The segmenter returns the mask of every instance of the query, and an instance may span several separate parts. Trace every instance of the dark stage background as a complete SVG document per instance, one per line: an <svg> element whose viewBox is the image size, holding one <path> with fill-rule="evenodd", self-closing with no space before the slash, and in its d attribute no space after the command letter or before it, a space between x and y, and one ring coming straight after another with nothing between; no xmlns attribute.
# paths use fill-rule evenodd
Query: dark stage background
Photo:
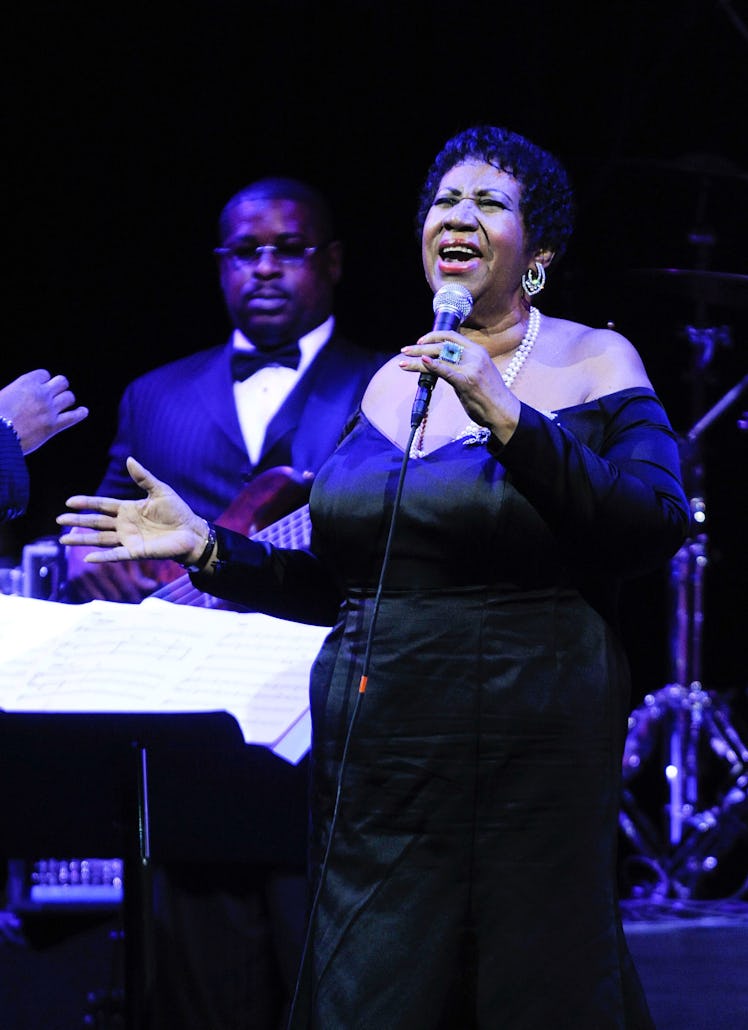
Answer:
<svg viewBox="0 0 748 1030"><path fill-rule="evenodd" d="M708 269L734 275L747 273L748 142L742 108L748 85L748 20L745 2L610 0L606 4L340 3L297 2L269 4L15 4L5 16L5 286L3 381L38 365L67 373L80 400L91 407L90 419L31 455L32 503L27 516L4 532L3 552L18 555L26 542L57 531L53 520L68 493L94 491L100 477L121 391L133 376L183 353L222 341L228 329L211 254L216 216L230 194L257 175L279 172L311 177L333 196L349 258L339 296L340 320L349 334L396 350L431 325L431 298L423 280L413 226L416 194L428 162L449 134L478 120L507 124L561 155L576 181L580 228L568 254L553 271L540 309L598 324L610 321L637 343L679 433L683 434L746 375L748 363L748 295L719 280L704 304L684 282L632 274L638 268ZM737 427L745 394L700 436L708 536L704 633L704 682L744 706L746 683L746 456L748 435ZM627 588L623 615L635 672L635 701L664 684L669 676L669 600L666 571ZM714 356L701 368L688 326L717 328Z"/></svg>

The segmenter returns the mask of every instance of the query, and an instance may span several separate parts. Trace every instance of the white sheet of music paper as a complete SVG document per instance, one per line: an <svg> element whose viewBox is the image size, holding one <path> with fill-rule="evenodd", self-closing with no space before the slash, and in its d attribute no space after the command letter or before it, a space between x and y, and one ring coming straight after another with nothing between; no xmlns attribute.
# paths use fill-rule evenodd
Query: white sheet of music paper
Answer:
<svg viewBox="0 0 748 1030"><path fill-rule="evenodd" d="M235 716L247 743L265 745L295 765L309 748L308 680L310 667L328 630L253 613L241 613L175 604L150 597L137 605L100 601L76 605L10 595L0 595L0 707L6 711L89 712L202 712L224 710Z"/></svg>

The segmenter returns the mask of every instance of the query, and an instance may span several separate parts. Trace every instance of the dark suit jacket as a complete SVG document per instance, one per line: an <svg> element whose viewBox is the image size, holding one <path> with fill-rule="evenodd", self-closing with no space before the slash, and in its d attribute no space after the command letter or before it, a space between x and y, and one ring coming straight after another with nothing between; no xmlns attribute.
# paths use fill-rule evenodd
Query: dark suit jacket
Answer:
<svg viewBox="0 0 748 1030"><path fill-rule="evenodd" d="M0 421L0 522L10 521L24 514L29 500L30 485L28 471L24 455L16 435L10 427Z"/></svg>
<svg viewBox="0 0 748 1030"><path fill-rule="evenodd" d="M120 404L117 432L109 453L109 464L97 493L127 499L141 496L126 471L125 460L131 454L156 476L172 486L199 515L214 521L249 481L271 467L289 465L299 472L316 472L337 443L346 421L356 410L370 377L388 356L352 344L334 333L294 388L268 427L263 452L256 467L250 464L236 412L230 368L231 342L192 354L146 373L127 386Z"/></svg>

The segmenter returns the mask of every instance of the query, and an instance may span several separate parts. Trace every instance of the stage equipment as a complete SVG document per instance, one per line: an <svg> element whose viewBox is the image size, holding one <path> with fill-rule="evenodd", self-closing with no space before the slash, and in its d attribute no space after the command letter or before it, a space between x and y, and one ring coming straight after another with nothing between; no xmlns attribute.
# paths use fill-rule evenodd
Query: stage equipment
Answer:
<svg viewBox="0 0 748 1030"><path fill-rule="evenodd" d="M693 268L637 268L627 276L640 292L649 290L654 300L674 300L688 306L691 317L680 333L688 345L689 430L680 437L681 466L691 511L690 534L669 565L669 681L631 713L623 761L623 797L619 825L635 851L628 865L645 871L645 881L633 890L680 898L696 897L716 872L722 859L748 830L748 746L724 698L704 687L702 661L705 579L710 561L703 436L714 423L733 408L748 388L747 374L711 405L706 403L706 384L716 381L711 368L719 351L734 346L732 325L715 325L714 309L738 310L748 308L748 275L712 269L718 235L712 222L714 202L729 188L737 190L743 206L748 174L723 157L707 154L689 154L672 161L636 160L628 164L687 183L695 202L686 234L693 261ZM645 812L634 781L657 761L666 799L661 821ZM744 416L735 418L738 431L745 428Z"/></svg>
<svg viewBox="0 0 748 1030"><path fill-rule="evenodd" d="M633 890L678 898L694 898L715 874L721 860L748 831L748 745L723 698L703 686L702 652L705 576L709 561L707 505L703 489L704 469L701 438L708 428L735 405L748 388L747 374L691 426L680 442L683 476L691 507L691 533L670 563L670 681L631 713L623 761L623 796L619 825L636 852L627 864L645 871L644 879ZM646 814L634 791L634 780L650 762L662 759L667 798L662 828ZM687 334L692 346L693 364L691 374L694 396L700 396L704 370L716 350L710 328L689 329ZM706 770L716 763L721 771L715 797L708 797ZM691 276L689 283L700 282L700 276ZM746 425L737 419L737 429Z"/></svg>

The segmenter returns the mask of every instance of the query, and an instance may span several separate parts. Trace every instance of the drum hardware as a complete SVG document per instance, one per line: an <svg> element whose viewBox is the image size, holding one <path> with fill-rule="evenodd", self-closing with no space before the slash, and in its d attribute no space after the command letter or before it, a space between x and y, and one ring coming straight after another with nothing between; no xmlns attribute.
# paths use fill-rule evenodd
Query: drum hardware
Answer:
<svg viewBox="0 0 748 1030"><path fill-rule="evenodd" d="M681 268L642 268L630 270L629 275L637 279L648 279L662 295L677 299L686 299L700 305L723 307L748 307L748 275L711 270L704 268L685 269ZM688 238L692 240L693 234Z"/></svg>
<svg viewBox="0 0 748 1030"><path fill-rule="evenodd" d="M683 154L673 159L631 158L619 160L618 165L641 170L647 174L657 172L683 179L695 179L706 184L710 180L731 181L748 186L748 173L730 159L717 154L696 152Z"/></svg>
<svg viewBox="0 0 748 1030"><path fill-rule="evenodd" d="M739 399L742 394L748 390L748 375L746 375L717 402L689 431L686 437L687 444L694 444L708 427ZM743 412L737 419L737 428L741 430L748 428L748 413Z"/></svg>
<svg viewBox="0 0 748 1030"><path fill-rule="evenodd" d="M39 538L23 547L21 565L23 576L23 590L25 596L55 601L60 598L65 575L65 552L55 537Z"/></svg>
<svg viewBox="0 0 748 1030"><path fill-rule="evenodd" d="M640 864L656 877L652 893L669 893L681 898L690 898L740 836L748 832L748 746L732 723L726 702L702 686L702 638L704 619L704 580L708 562L707 510L701 487L703 468L698 444L703 432L741 396L748 386L747 375L694 424L683 439L681 455L685 483L690 496L692 532L671 561L669 586L671 601L670 649L671 682L650 696L631 714L623 759L623 791L619 827L638 852ZM655 752L665 752L666 830L658 831L637 804L629 785ZM727 780L716 803L703 807L705 756L715 758ZM701 339L694 339L694 348L701 346Z"/></svg>
<svg viewBox="0 0 748 1030"><path fill-rule="evenodd" d="M54 601L61 600L66 572L65 550L54 537L44 537L31 542L23 547L20 566L0 568L0 593Z"/></svg>
<svg viewBox="0 0 748 1030"><path fill-rule="evenodd" d="M623 757L620 827L635 853L627 862L635 870L634 893L688 897L698 890L738 838L748 831L748 748L733 723L727 702L702 685L702 644L705 579L709 564L707 507L703 492L704 460L700 446L703 434L748 388L746 376L705 413L706 386L714 382L710 367L721 349L733 346L731 327L714 324L714 309L748 309L748 275L713 269L718 239L714 223L715 208L733 210L742 207L748 174L726 158L711 154L688 154L670 161L635 160L624 162L634 169L665 174L693 203L688 231L683 235L690 251L689 267L637 268L627 273L629 282L649 289L654 300L689 304L689 323L678 332L688 345L689 421L693 426L680 440L683 480L691 511L690 535L670 562L669 682L631 713ZM635 795L634 780L641 775L645 782ZM739 430L748 418L745 412L735 421ZM657 777L654 789L649 777Z"/></svg>

